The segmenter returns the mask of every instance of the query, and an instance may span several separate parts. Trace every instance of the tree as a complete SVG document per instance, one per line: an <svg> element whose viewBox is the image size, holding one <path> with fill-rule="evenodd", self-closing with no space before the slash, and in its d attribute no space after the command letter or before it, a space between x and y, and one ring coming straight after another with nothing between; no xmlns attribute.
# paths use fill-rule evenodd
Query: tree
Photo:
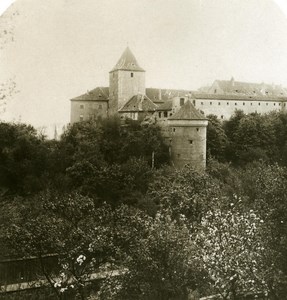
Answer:
<svg viewBox="0 0 287 300"><path fill-rule="evenodd" d="M201 267L201 261L197 259L197 250L184 219L178 220L172 220L168 212L166 211L157 214L155 218L146 218L147 234L138 239L136 243L131 249L128 257L124 262L126 272L120 276L111 278L105 281L98 295L102 299L149 299L153 300L186 299L187 295L198 287L199 283L203 280L204 272Z"/></svg>
<svg viewBox="0 0 287 300"><path fill-rule="evenodd" d="M21 124L0 123L0 185L2 189L6 189L11 193L29 194L40 190L43 188L45 173L47 170L47 158L49 152L43 137L38 135L36 130L32 126Z"/></svg>
<svg viewBox="0 0 287 300"><path fill-rule="evenodd" d="M208 115L207 118L208 118L207 135L207 153L213 157L221 161L225 160L225 150L228 142L227 137L223 128L222 123L218 119L216 115Z"/></svg>
<svg viewBox="0 0 287 300"><path fill-rule="evenodd" d="M267 294L269 292L268 279L270 272L277 273L277 271L270 262L270 258L272 258L272 251L266 247L266 229L264 225L264 221L251 210L249 212L241 213L235 209L231 209L226 211L216 209L208 212L203 218L198 231L197 241L202 253L202 258L205 268L208 272L210 277L210 283L215 290L215 292L219 292L223 299L238 299L239 295L245 292L252 293L263 293Z"/></svg>

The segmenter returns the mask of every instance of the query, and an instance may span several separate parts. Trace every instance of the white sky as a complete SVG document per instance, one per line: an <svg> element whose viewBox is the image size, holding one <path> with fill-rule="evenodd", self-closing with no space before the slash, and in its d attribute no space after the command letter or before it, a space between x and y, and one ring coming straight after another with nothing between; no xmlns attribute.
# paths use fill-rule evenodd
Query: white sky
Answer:
<svg viewBox="0 0 287 300"><path fill-rule="evenodd" d="M19 91L13 98L7 108L6 120L18 119L21 114L21 120L37 126L52 123L64 123L69 121L70 113L70 99L98 86L108 86L108 73L116 63L128 43L139 63L146 71L146 87L197 89L203 85L210 84L216 79L230 79L233 75L235 80L281 84L287 87L287 13L285 0L196 0L33 0L16 0L12 6L3 14L2 18L15 11L20 14L12 19L14 30L14 41L6 44L0 51L0 78L1 82L14 77ZM0 12L5 1L0 0Z"/></svg>

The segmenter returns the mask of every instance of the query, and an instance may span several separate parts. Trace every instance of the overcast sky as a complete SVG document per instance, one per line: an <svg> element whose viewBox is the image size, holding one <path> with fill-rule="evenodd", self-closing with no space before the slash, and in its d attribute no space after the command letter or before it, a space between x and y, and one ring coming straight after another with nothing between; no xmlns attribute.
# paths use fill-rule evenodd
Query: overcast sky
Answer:
<svg viewBox="0 0 287 300"><path fill-rule="evenodd" d="M1 61L0 78L1 82L14 77L19 92L14 96L7 108L6 119L18 119L20 115L22 121L36 125L68 122L70 117L70 99L98 86L108 86L108 73L113 67L128 44L140 64L146 71L146 87L177 88L195 90L204 85L210 84L216 79L229 79L233 76L237 81L260 82L281 84L287 87L287 19L282 6L283 0L197 0L30 0L17 0L2 16L2 21L5 16L13 23L1 22L13 29L13 41L9 41L0 49ZM18 14L10 20L7 16L16 10Z"/></svg>

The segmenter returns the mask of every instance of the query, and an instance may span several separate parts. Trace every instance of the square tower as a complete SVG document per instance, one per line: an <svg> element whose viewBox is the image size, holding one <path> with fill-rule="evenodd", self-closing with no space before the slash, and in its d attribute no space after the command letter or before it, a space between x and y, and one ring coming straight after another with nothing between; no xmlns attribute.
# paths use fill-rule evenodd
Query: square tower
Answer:
<svg viewBox="0 0 287 300"><path fill-rule="evenodd" d="M112 115L116 114L126 103L128 101L135 95L140 94L145 95L145 70L140 67L134 56L128 46L115 66L110 72L109 77L109 114Z"/></svg>

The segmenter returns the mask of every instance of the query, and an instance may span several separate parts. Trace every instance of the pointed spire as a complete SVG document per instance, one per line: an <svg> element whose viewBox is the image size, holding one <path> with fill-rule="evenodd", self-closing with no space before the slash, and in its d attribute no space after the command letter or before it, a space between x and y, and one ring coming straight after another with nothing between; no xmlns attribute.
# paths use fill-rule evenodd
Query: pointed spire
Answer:
<svg viewBox="0 0 287 300"><path fill-rule="evenodd" d="M111 72L113 71L120 70L139 71L144 72L144 69L141 68L138 63L135 57L131 51L128 46L127 47L123 53L119 60Z"/></svg>

